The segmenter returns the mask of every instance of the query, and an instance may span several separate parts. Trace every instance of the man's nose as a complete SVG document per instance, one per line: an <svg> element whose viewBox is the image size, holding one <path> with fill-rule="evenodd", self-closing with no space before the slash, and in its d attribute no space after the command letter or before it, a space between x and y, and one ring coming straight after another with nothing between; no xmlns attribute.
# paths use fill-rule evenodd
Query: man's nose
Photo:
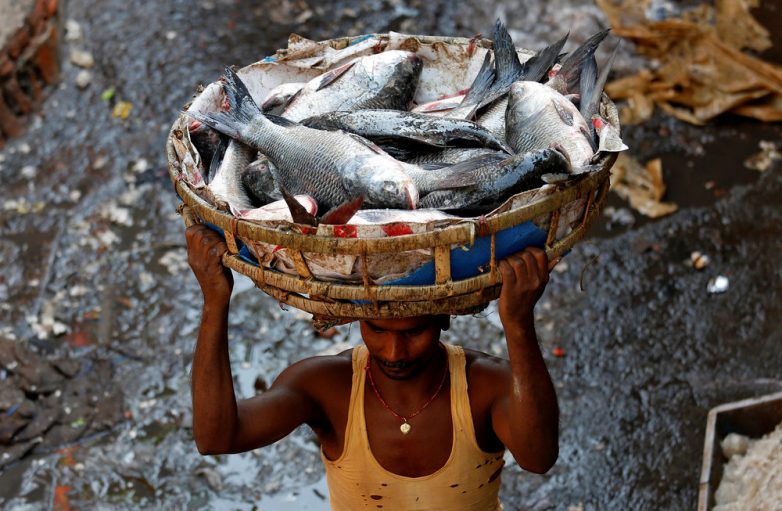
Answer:
<svg viewBox="0 0 782 511"><path fill-rule="evenodd" d="M407 351L406 340L402 334L393 331L387 347L387 353L385 358L389 362L396 362L407 359Z"/></svg>

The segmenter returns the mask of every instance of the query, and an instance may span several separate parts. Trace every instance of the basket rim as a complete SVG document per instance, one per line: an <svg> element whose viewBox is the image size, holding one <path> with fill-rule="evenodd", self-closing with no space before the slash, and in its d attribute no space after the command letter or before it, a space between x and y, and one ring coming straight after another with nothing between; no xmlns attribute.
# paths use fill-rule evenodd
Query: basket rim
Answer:
<svg viewBox="0 0 782 511"><path fill-rule="evenodd" d="M401 250L427 249L437 246L454 245L472 245L477 236L490 235L552 211L587 194L607 178L616 157L615 153L609 153L600 160L601 169L584 175L579 180L559 186L554 192L524 205L492 216L467 218L427 232L380 238L342 238L282 230L261 221L252 221L238 218L227 212L221 211L198 195L180 176L179 166L173 144L176 132L185 129L184 122L186 117L183 113L173 125L169 133L166 146L169 176L181 200L201 218L234 235L254 241L284 246L291 249L326 254L366 255L380 253L389 253ZM290 222L278 222L277 225L284 225L294 229L304 226Z"/></svg>

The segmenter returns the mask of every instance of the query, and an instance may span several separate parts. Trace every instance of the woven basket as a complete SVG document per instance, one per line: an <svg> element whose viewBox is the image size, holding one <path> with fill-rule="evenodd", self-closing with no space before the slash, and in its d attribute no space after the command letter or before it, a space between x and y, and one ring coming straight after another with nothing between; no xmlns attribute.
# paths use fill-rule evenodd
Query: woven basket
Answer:
<svg viewBox="0 0 782 511"><path fill-rule="evenodd" d="M359 319L408 317L433 314L462 314L474 312L499 296L501 281L496 255L496 235L504 230L533 221L547 232L545 248L550 259L562 254L581 239L604 205L609 187L610 168L616 159L614 154L606 154L599 162L600 169L585 175L579 180L554 187L548 184L546 193L525 192L513 197L492 213L479 218L465 219L431 227L427 232L369 239L307 234L308 228L285 222L263 222L243 220L215 207L203 192L190 186L184 178L186 134L189 119L183 115L173 125L166 143L169 173L177 193L184 203L179 209L188 225L204 221L223 230L229 251L223 257L223 265L251 278L259 288L279 301L313 314L317 318ZM377 285L369 275L368 261L378 258L394 258L406 252L428 250L434 263L435 282L430 285ZM480 275L460 280L452 280L451 251L458 248L469 249L481 236L490 239L490 256ZM360 282L341 282L319 278L310 268L311 256L352 255L361 274ZM294 263L295 275L253 264L239 254L241 244L265 243L284 248ZM407 36L402 46L421 45L451 54L491 46L491 41L423 36ZM336 49L344 48L360 38L343 38L322 42ZM616 119L614 104L604 95L603 112ZM273 60L290 58L290 49L278 51ZM390 35L380 34L372 36L385 41ZM527 196L523 205L518 205L519 195ZM519 50L521 56L531 52ZM563 225L566 216L568 225Z"/></svg>

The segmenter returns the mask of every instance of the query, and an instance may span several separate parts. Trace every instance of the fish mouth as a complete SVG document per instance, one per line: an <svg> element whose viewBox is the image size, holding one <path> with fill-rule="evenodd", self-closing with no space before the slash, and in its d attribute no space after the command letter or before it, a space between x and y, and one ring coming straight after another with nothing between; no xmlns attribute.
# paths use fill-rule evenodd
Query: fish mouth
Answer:
<svg viewBox="0 0 782 511"><path fill-rule="evenodd" d="M417 190L411 185L407 185L404 190L405 192L405 197L410 210L416 209L418 196Z"/></svg>

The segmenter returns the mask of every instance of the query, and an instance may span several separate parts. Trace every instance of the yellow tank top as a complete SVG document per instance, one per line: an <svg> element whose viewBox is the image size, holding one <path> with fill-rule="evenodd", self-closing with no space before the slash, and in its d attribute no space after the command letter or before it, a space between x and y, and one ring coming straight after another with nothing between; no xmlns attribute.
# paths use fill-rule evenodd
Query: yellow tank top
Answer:
<svg viewBox="0 0 782 511"><path fill-rule="evenodd" d="M487 453L479 449L475 436L467 388L464 350L460 347L446 344L450 374L450 395L453 430L452 450L445 465L430 475L419 477L406 477L386 471L374 457L369 445L364 412L365 370L368 353L364 345L353 350L353 379L343 452L337 460L330 461L320 452L325 465L332 511L354 511L362 509L389 511L490 511L502 509L498 496L500 484L500 473L504 464L503 452Z"/></svg>

